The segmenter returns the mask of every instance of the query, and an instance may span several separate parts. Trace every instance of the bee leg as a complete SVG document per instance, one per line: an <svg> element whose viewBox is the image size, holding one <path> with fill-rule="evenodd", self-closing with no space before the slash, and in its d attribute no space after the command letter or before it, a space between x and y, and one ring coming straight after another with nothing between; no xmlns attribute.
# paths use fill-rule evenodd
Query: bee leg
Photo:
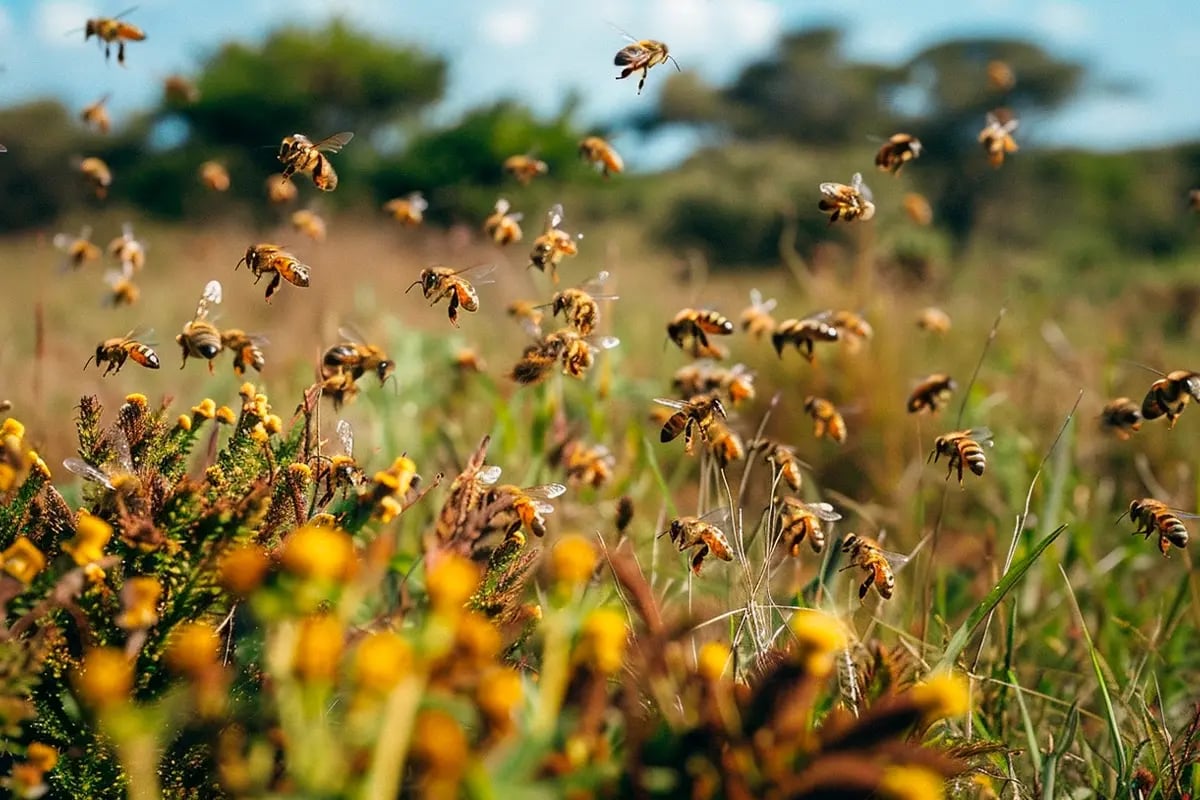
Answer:
<svg viewBox="0 0 1200 800"><path fill-rule="evenodd" d="M272 278L266 289L265 300L269 303L271 297L277 290L281 283L281 275L278 271L272 274Z"/></svg>
<svg viewBox="0 0 1200 800"><path fill-rule="evenodd" d="M709 547L702 543L701 545L692 558L692 570L694 574L699 574L704 560L707 556L709 552Z"/></svg>
<svg viewBox="0 0 1200 800"><path fill-rule="evenodd" d="M648 75L648 67L642 69L642 76L639 82L637 94L641 94Z"/></svg>
<svg viewBox="0 0 1200 800"><path fill-rule="evenodd" d="M448 316L450 321L455 327L459 327L457 320L457 311L459 304L458 296L456 292L451 292L448 304Z"/></svg>
<svg viewBox="0 0 1200 800"><path fill-rule="evenodd" d="M873 573L869 573L865 580L860 585L858 595L861 601L865 600L865 598L873 582L875 577Z"/></svg>
<svg viewBox="0 0 1200 800"><path fill-rule="evenodd" d="M123 40L118 42L118 57L117 59L120 66L125 66L125 44Z"/></svg>

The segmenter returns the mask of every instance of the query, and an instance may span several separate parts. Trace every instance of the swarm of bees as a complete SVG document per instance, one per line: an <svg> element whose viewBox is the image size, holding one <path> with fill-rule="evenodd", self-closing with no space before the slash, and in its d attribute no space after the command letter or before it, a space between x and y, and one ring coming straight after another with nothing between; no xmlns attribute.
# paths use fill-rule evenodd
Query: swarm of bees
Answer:
<svg viewBox="0 0 1200 800"><path fill-rule="evenodd" d="M758 289L751 289L750 294L750 305L741 312L740 319L741 329L757 340L773 333L777 326L777 321L771 316L771 312L777 307L777 300L773 298L764 300L761 293Z"/></svg>
<svg viewBox="0 0 1200 800"><path fill-rule="evenodd" d="M621 341L615 337L594 335L585 337L568 327L546 335L536 342L526 347L520 359L510 372L509 377L521 385L531 385L543 381L555 365L561 361L563 374L581 380L594 364L595 352L615 348Z"/></svg>
<svg viewBox="0 0 1200 800"><path fill-rule="evenodd" d="M99 247L90 241L92 230L90 226L84 226L78 236L74 236L64 233L57 233L53 238L52 242L57 249L64 253L64 267L70 269L77 270L89 263L98 260L102 254Z"/></svg>
<svg viewBox="0 0 1200 800"><path fill-rule="evenodd" d="M623 67L616 80L626 79L639 70L641 75L638 85L637 92L640 96L650 69L669 60L673 63L677 71L681 71L677 61L670 55L668 46L663 42L649 39L637 40L622 32L623 36L631 42L620 49L614 57L614 66Z"/></svg>
<svg viewBox="0 0 1200 800"><path fill-rule="evenodd" d="M282 180L288 180L295 174L309 174L317 188L323 191L334 191L338 183L338 177L326 153L336 154L351 141L355 133L347 131L334 134L314 144L306 135L298 133L286 137L282 140L277 158L284 166Z"/></svg>
<svg viewBox="0 0 1200 800"><path fill-rule="evenodd" d="M479 309L479 301L477 291L465 275L472 274L477 284L491 283L491 280L481 280L495 269L495 265L475 265L458 271L441 265L423 269L419 276L407 289L406 293L416 286L420 286L424 297L430 301L430 305L436 305L441 299L448 299L448 316L451 323L458 328L458 308L471 313Z"/></svg>
<svg viewBox="0 0 1200 800"><path fill-rule="evenodd" d="M366 343L360 334L346 326L338 331L343 341L328 348L322 355L320 369L322 395L330 398L336 411L344 404L353 401L359 390L357 384L358 379L368 372L374 372L381 386L395 370L395 363L380 346Z"/></svg>
<svg viewBox="0 0 1200 800"><path fill-rule="evenodd" d="M589 336L594 332L599 320L599 302L619 299L618 295L599 293L610 276L610 272L604 271L578 287L562 290L554 295L550 304L554 318L561 314L568 326L582 336Z"/></svg>
<svg viewBox="0 0 1200 800"><path fill-rule="evenodd" d="M229 174L224 165L217 161L210 160L202 163L198 171L199 178L202 184L209 189L216 192L225 192L230 188L231 182Z"/></svg>
<svg viewBox="0 0 1200 800"><path fill-rule="evenodd" d="M489 235L496 244L502 246L520 241L523 233L519 223L524 215L520 213L510 213L511 205L505 198L499 198L495 204L493 213L486 218L483 228L484 232Z"/></svg>
<svg viewBox="0 0 1200 800"><path fill-rule="evenodd" d="M310 269L293 255L278 245L267 243L259 243L248 247L245 253L235 266L235 271L244 263L254 276L256 285L264 275L270 274L271 278L266 289L265 298L267 303L284 280L297 287L308 287L310 280Z"/></svg>
<svg viewBox="0 0 1200 800"><path fill-rule="evenodd" d="M196 103L200 97L199 89L191 80L182 75L175 74L167 77L163 80L163 95L166 105L188 105Z"/></svg>
<svg viewBox="0 0 1200 800"><path fill-rule="evenodd" d="M919 312L917 320L917 327L924 331L937 334L945 334L949 332L952 322L948 314L939 308L933 307L926 307Z"/></svg>
<svg viewBox="0 0 1200 800"><path fill-rule="evenodd" d="M817 342L837 342L840 337L838 329L821 317L817 316L803 319L788 319L778 325L772 335L772 344L778 356L782 357L783 349L789 344L795 346L808 362L812 363L814 359L814 347Z"/></svg>
<svg viewBox="0 0 1200 800"><path fill-rule="evenodd" d="M534 178L548 173L549 169L547 163L528 155L514 155L505 159L502 166L504 172L512 176L523 186L528 185Z"/></svg>
<svg viewBox="0 0 1200 800"><path fill-rule="evenodd" d="M1118 439L1128 440L1133 432L1140 430L1143 420L1140 404L1128 397L1118 397L1105 404L1100 415L1100 421L1101 427L1113 433Z"/></svg>
<svg viewBox="0 0 1200 800"><path fill-rule="evenodd" d="M603 138L596 136L590 136L581 141L579 147L580 157L598 168L603 176L607 178L624 170L624 161L614 148Z"/></svg>
<svg viewBox="0 0 1200 800"><path fill-rule="evenodd" d="M819 210L830 213L830 224L839 220L847 222L856 220L867 221L873 218L876 209L870 189L864 184L861 173L854 173L849 185L833 182L821 182L818 187L822 196L818 204Z"/></svg>
<svg viewBox="0 0 1200 800"><path fill-rule="evenodd" d="M709 336L729 336L735 331L734 323L723 315L713 309L702 309L684 308L679 311L667 325L667 337L678 347L688 353L694 358L711 358L722 359L726 353L710 341Z"/></svg>
<svg viewBox="0 0 1200 800"><path fill-rule="evenodd" d="M992 445L992 433L986 426L944 434L936 438L928 460L935 463L943 456L947 457L948 464L947 481L956 468L959 484L963 485L964 467L968 469L977 476L982 476L986 466L986 457L983 448Z"/></svg>
<svg viewBox="0 0 1200 800"><path fill-rule="evenodd" d="M1019 125L1019 120L1002 111L988 112L986 119L986 124L979 134L978 139L985 151L992 166L998 169L1003 163L1006 155L1018 151L1018 146L1012 135Z"/></svg>
<svg viewBox="0 0 1200 800"><path fill-rule="evenodd" d="M673 387L685 398L720 391L724 393L735 407L755 398L754 379L756 374L743 364L736 364L731 367L723 367L711 361L701 361L686 365L677 370L673 378Z"/></svg>
<svg viewBox="0 0 1200 800"><path fill-rule="evenodd" d="M110 57L112 44L117 44L117 62L124 67L125 61L125 42L144 41L147 37L142 29L121 19L135 9L131 8L113 17L100 17L87 20L84 28L85 36L85 42L94 35L103 46L106 62Z"/></svg>
<svg viewBox="0 0 1200 800"><path fill-rule="evenodd" d="M813 396L807 396L804 402L804 410L813 418L814 424L813 434L816 439L827 438L839 444L843 444L847 437L847 427L842 415L834 404L827 399Z"/></svg>
<svg viewBox="0 0 1200 800"><path fill-rule="evenodd" d="M106 107L106 104L112 93L107 93L98 100L84 107L80 114L81 121L101 134L106 136L111 130L111 119Z"/></svg>
<svg viewBox="0 0 1200 800"><path fill-rule="evenodd" d="M530 266L535 267L542 272L548 272L556 285L559 279L557 270L559 265L565 257L578 255L577 238L559 228L563 220L564 213L561 205L557 204L548 211L546 225L542 233L534 240L530 258Z"/></svg>
<svg viewBox="0 0 1200 800"><path fill-rule="evenodd" d="M420 192L412 192L406 196L392 199L386 202L383 207L384 212L397 221L404 225L413 227L420 226L424 220L424 213L428 207L428 202Z"/></svg>
<svg viewBox="0 0 1200 800"><path fill-rule="evenodd" d="M325 220L313 210L305 208L294 211L289 219L293 229L317 243L325 240L327 230Z"/></svg>
<svg viewBox="0 0 1200 800"><path fill-rule="evenodd" d="M108 191L113 181L113 175L107 163L98 157L88 157L77 160L76 165L77 169L99 200L107 197Z"/></svg>
<svg viewBox="0 0 1200 800"><path fill-rule="evenodd" d="M941 373L935 373L921 380L913 390L906 403L906 408L909 414L928 412L937 414L948 402L952 394L957 388L955 381L948 375Z"/></svg>
<svg viewBox="0 0 1200 800"><path fill-rule="evenodd" d="M898 133L893 135L882 145L875 158L875 164L882 171L898 174L905 164L919 157L922 151L922 145L919 139L907 133Z"/></svg>

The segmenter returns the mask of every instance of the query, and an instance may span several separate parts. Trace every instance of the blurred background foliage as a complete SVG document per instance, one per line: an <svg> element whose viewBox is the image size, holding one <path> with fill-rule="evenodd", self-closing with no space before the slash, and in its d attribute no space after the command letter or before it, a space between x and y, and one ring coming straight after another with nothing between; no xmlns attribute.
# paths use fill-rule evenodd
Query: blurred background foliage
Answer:
<svg viewBox="0 0 1200 800"><path fill-rule="evenodd" d="M431 200L430 221L477 224L509 182L499 166L508 155L529 152L551 165L538 197L597 219L637 214L648 229L670 235L719 269L778 264L782 243L806 260L829 231L813 207L817 182L846 181L857 168L878 186L893 179L864 169L881 139L903 129L927 144L919 165L900 177L904 190L925 194L934 212L933 228L891 243L896 261L916 265L940 253L954 256L1035 242L1068 271L1116 266L1128 258L1173 258L1198 244L1196 226L1180 210L1200 168L1200 143L1113 154L1038 148L1036 123L1086 91L1120 91L1094 85L1083 65L1064 60L1029 42L997 38L959 39L932 44L900 65L862 64L843 55L841 31L824 26L785 35L768 58L748 65L726 86L710 86L692 73L664 72L662 100L627 118L586 130L570 97L551 119L541 119L519 101L500 98L449 123L432 120L447 85L447 62L414 46L390 43L335 21L322 30L281 29L256 46L231 42L212 54L193 77L200 96L190 104L164 97L159 106L121 122L109 137L89 132L73 111L50 99L0 109L0 125L9 148L0 184L6 203L0 231L37 228L97 202L83 190L71 164L85 154L107 160L116 176L109 201L167 220L251 213L262 206L263 181L278 168L272 149L282 136L302 130L315 138L348 128L372 145L348 148L336 158L343 189L322 201L338 208L373 206L418 189ZM594 182L573 181L587 168L576 157L577 142L588 133L640 135L685 128L703 143L685 163L667 172L630 174L597 190ZM1006 107L1025 123L1017 134L1023 150L1005 166L1002 180L981 156L976 139L988 110ZM223 162L234 176L230 195L215 202L197 180L197 166L209 157ZM1018 77L1014 86L983 91L989 62L1004 60ZM900 215L899 192L888 191L880 215Z"/></svg>

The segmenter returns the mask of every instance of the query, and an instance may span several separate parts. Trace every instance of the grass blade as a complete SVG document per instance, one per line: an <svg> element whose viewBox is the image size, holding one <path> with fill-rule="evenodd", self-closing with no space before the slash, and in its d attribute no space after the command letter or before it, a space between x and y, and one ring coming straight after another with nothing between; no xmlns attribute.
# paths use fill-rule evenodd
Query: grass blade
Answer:
<svg viewBox="0 0 1200 800"><path fill-rule="evenodd" d="M1032 719L1029 714L1022 691L1015 672L1010 669L1007 673L1008 682L1016 688L1014 692L1021 716L1030 757L1033 763L1035 773L1043 773L1043 767L1042 754L1038 747L1035 729Z"/></svg>
<svg viewBox="0 0 1200 800"><path fill-rule="evenodd" d="M1057 764L1066 753L1074 739L1077 731L1079 715L1077 700L1070 706L1058 743L1047 756L1041 771L1042 777L1042 794L1043 800L1053 800L1055 785Z"/></svg>

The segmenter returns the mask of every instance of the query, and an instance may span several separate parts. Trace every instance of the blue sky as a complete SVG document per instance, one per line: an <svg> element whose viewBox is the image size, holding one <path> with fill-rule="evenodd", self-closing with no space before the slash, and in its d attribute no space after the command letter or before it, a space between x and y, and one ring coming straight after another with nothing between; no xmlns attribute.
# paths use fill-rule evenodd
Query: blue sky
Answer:
<svg viewBox="0 0 1200 800"><path fill-rule="evenodd" d="M974 0L907 0L903 4L876 0L517 0L128 0L0 0L0 106L49 93L77 107L111 90L113 112L148 106L157 99L161 77L192 70L224 39L255 40L286 19L319 23L336 13L382 36L415 42L450 59L450 96L437 114L447 121L469 106L510 94L547 113L557 109L570 88L584 92L584 120L599 120L651 101L666 73L651 74L644 96L637 98L633 81L615 82L611 56L623 43L613 24L637 36L666 40L682 65L717 83L730 79L747 60L766 55L782 31L814 23L838 23L848 31L848 53L885 62L901 60L927 44L954 34L1019 35L1090 66L1097 86L1110 82L1131 83L1137 90L1133 96L1113 96L1097 90L1054 119L1021 127L1026 141L1113 149L1200 138L1200 105L1195 82L1200 73L1200 17L1195 0ZM94 41L84 44L82 32L66 35L89 17L118 13L137 2L129 20L147 30L148 40L128 47L128 68L104 63ZM647 144L640 155L628 159L634 167L670 163L687 149L687 141L676 138Z"/></svg>

